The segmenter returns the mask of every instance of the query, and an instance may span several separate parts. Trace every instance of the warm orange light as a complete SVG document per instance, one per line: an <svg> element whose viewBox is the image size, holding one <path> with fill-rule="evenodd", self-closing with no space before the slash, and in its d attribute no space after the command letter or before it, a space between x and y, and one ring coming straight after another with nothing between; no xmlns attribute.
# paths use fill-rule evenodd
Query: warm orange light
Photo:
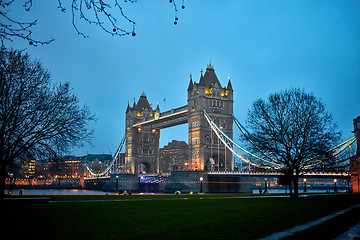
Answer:
<svg viewBox="0 0 360 240"><path fill-rule="evenodd" d="M138 127L137 130L139 132L141 132L141 127Z"/></svg>
<svg viewBox="0 0 360 240"><path fill-rule="evenodd" d="M223 96L223 97L228 95L228 90L224 91L223 89L221 92L221 96Z"/></svg>
<svg viewBox="0 0 360 240"><path fill-rule="evenodd" d="M207 94L211 94L212 92L212 88L208 89L209 88L205 88L205 93Z"/></svg>

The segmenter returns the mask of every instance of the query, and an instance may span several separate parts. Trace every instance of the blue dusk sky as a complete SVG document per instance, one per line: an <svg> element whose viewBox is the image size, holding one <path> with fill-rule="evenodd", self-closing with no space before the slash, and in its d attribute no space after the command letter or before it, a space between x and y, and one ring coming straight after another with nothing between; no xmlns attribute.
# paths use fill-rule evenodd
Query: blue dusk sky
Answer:
<svg viewBox="0 0 360 240"><path fill-rule="evenodd" d="M204 0L184 1L185 9L181 9L182 1L177 1L178 9L178 24L174 26L175 10L168 0L139 0L135 3L119 1L126 15L136 23L136 36L115 37L107 34L97 27L77 20L79 30L87 34L89 38L79 36L73 26L69 1L63 1L63 6L69 9L63 14L57 7L57 1L44 1L34 0L31 11L26 12L21 4L14 6L10 13L25 20L38 20L38 24L33 28L33 37L42 40L54 38L54 42L49 45L34 47L24 41L16 40L6 45L18 49L25 49L35 59L41 60L45 68L50 71L55 82L69 82L83 104L88 105L99 121L91 124L95 131L92 146L87 145L80 149L74 149L73 154L82 155L89 153L109 153L114 154L125 132L125 113L128 102L137 101L143 90L154 107L158 101L162 111L187 105L187 89L191 73L194 81L199 82L201 68L205 70L210 60L222 85L226 85L230 73L234 94L234 114L243 124L252 102L260 98L266 99L271 93L295 87L313 93L326 104L326 109L332 113L345 139L352 136L353 118L360 116L360 0L317 1L309 0L230 0L226 1ZM160 147L174 139L187 141L187 125L161 130ZM122 20L123 27L131 31L132 25ZM234 131L234 138L238 140L239 132Z"/></svg>

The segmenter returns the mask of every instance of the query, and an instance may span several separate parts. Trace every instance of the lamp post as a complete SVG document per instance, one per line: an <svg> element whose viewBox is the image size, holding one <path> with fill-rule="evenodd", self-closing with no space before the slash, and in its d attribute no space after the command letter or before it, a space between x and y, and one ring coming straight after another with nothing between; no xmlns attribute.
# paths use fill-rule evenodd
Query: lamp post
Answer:
<svg viewBox="0 0 360 240"><path fill-rule="evenodd" d="M307 187L306 183L307 179L305 178L303 179L304 185L304 193L307 193Z"/></svg>
<svg viewBox="0 0 360 240"><path fill-rule="evenodd" d="M200 193L204 192L203 191L202 187L203 177L200 177Z"/></svg>
<svg viewBox="0 0 360 240"><path fill-rule="evenodd" d="M119 194L118 186L119 176L116 176L116 189L115 194Z"/></svg>
<svg viewBox="0 0 360 240"><path fill-rule="evenodd" d="M268 193L267 186L267 178L265 178L265 188L264 193Z"/></svg>
<svg viewBox="0 0 360 240"><path fill-rule="evenodd" d="M8 194L10 194L8 195L12 194L12 185L13 175L14 177L13 173L9 173L10 181Z"/></svg>
<svg viewBox="0 0 360 240"><path fill-rule="evenodd" d="M337 184L336 186L337 182L337 179L334 179L334 192L337 192Z"/></svg>

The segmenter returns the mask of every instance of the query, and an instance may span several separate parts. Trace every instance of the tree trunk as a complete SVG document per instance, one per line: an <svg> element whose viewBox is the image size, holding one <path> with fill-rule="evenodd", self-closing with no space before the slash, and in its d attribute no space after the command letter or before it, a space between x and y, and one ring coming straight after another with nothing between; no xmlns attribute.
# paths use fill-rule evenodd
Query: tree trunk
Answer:
<svg viewBox="0 0 360 240"><path fill-rule="evenodd" d="M298 178L296 175L294 178L294 198L298 198Z"/></svg>
<svg viewBox="0 0 360 240"><path fill-rule="evenodd" d="M290 178L289 184L289 188L290 198L293 198L292 183L292 181Z"/></svg>
<svg viewBox="0 0 360 240"><path fill-rule="evenodd" d="M5 185L6 171L6 167L0 166L0 198L4 198L5 192L4 194L5 190Z"/></svg>
<svg viewBox="0 0 360 240"><path fill-rule="evenodd" d="M299 170L297 170L295 171L294 182L294 198L298 198L298 186L299 174Z"/></svg>

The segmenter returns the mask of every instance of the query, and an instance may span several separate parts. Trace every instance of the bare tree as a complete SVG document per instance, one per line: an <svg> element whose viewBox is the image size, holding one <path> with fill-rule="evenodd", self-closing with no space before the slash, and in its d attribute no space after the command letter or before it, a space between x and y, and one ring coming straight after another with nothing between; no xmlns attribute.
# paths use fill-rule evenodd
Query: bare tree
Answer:
<svg viewBox="0 0 360 240"><path fill-rule="evenodd" d="M134 3L138 0L76 0L68 1L58 0L58 9L64 13L71 12L72 20L72 24L78 34L85 38L89 37L85 33L78 28L78 21L83 21L101 28L105 32L114 36L125 36L130 35L135 36L135 22L125 14L124 7L127 3ZM32 29L37 24L37 20L30 22L25 22L18 18L11 15L11 10L15 0L0 0L0 39L3 47L6 40L7 41L11 41L15 38L20 38L26 40L31 45L37 46L50 43L55 40L52 38L48 40L38 40L32 36ZM33 0L22 0L25 11L30 11L33 5ZM177 13L178 11L178 6L175 0L168 1L173 5L175 12L175 19L174 23L176 26L178 19ZM181 8L184 9L184 0L182 0L182 4Z"/></svg>
<svg viewBox="0 0 360 240"><path fill-rule="evenodd" d="M6 175L6 167L17 159L26 160L39 159L43 158L56 160L63 154L69 152L72 148L80 146L85 142L90 140L92 133L88 125L90 121L94 120L94 117L86 106L80 106L79 101L70 88L68 83L55 85L51 83L51 78L49 72L43 68L39 61L32 61L28 54L24 54L19 51L7 50L3 48L0 52L0 170L0 195L4 195L4 183Z"/></svg>
<svg viewBox="0 0 360 240"><path fill-rule="evenodd" d="M262 161L261 165L265 167L270 168L282 173L290 178L288 181L291 197L292 195L292 183L294 187L294 197L298 197L298 179L300 174L311 169L315 169L319 166L323 167L327 165L331 165L333 162L327 151L339 141L340 135L336 125L333 121L332 115L325 110L325 105L312 94L307 93L303 90L297 89L291 89L270 95L267 101L260 99L254 102L248 113L247 120L248 127L252 130L251 137L253 150L259 152L267 161Z"/></svg>

